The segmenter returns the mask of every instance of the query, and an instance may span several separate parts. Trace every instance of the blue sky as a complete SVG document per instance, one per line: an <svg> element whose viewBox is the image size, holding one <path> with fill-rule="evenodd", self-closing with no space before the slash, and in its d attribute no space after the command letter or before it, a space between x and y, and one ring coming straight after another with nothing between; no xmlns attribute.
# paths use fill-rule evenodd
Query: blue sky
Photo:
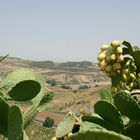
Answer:
<svg viewBox="0 0 140 140"><path fill-rule="evenodd" d="M89 60L95 62L97 61L96 58L102 44L110 42L115 39L128 40L134 45L140 45L140 1L138 0L83 0L0 0L0 52L2 56L8 53L12 56L18 57L26 59L39 60L51 60L60 62L63 61L74 61Z"/></svg>

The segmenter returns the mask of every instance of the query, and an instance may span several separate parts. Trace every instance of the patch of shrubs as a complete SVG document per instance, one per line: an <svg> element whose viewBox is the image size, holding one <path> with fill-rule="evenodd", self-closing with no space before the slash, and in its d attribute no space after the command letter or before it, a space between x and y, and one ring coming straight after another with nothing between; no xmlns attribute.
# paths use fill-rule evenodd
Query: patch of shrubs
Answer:
<svg viewBox="0 0 140 140"><path fill-rule="evenodd" d="M91 87L92 86L86 85L80 85L78 89L87 89Z"/></svg>
<svg viewBox="0 0 140 140"><path fill-rule="evenodd" d="M62 86L61 84L61 88L66 89L72 89L71 86L63 84Z"/></svg>
<svg viewBox="0 0 140 140"><path fill-rule="evenodd" d="M51 85L52 86L56 86L57 85L57 81L54 79L49 79L45 82Z"/></svg>
<svg viewBox="0 0 140 140"><path fill-rule="evenodd" d="M54 123L54 120L52 118L48 117L46 117L43 123L43 126L46 127L50 128L53 127Z"/></svg>

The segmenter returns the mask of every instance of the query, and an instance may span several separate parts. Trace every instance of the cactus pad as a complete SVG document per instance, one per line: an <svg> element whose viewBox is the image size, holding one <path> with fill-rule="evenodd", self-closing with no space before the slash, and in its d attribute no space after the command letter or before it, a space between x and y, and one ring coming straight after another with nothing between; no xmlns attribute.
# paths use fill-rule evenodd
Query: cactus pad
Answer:
<svg viewBox="0 0 140 140"><path fill-rule="evenodd" d="M0 131L3 135L7 136L8 122L8 112L9 106L7 102L1 97L0 98Z"/></svg>
<svg viewBox="0 0 140 140"><path fill-rule="evenodd" d="M95 116L91 115L84 115L83 117L82 115L82 120L83 122L86 121L96 124L97 124L109 130L112 130L112 126L106 121L100 117Z"/></svg>
<svg viewBox="0 0 140 140"><path fill-rule="evenodd" d="M134 98L129 94L125 92L121 92L117 93L114 97L114 103L115 105L122 114L128 117L133 120L140 121L140 107Z"/></svg>
<svg viewBox="0 0 140 140"><path fill-rule="evenodd" d="M59 138L63 137L64 136L70 132L72 131L74 123L74 117L70 116L66 116L58 125L57 129L56 130L56 137Z"/></svg>
<svg viewBox="0 0 140 140"><path fill-rule="evenodd" d="M111 92L109 89L101 89L100 91L100 95L101 99L107 101L111 103L113 103L113 100Z"/></svg>
<svg viewBox="0 0 140 140"><path fill-rule="evenodd" d="M123 135L115 133L116 132L104 130L98 129L93 129L95 130L80 132L81 133L76 133L69 138L68 140L132 140L132 139Z"/></svg>
<svg viewBox="0 0 140 140"><path fill-rule="evenodd" d="M121 116L121 115L115 106L108 102L104 101L99 101L94 105L94 109L95 113L99 114L102 118L111 124L111 125L114 129L114 131L118 132L122 130L123 130L124 126L123 127L123 122Z"/></svg>
<svg viewBox="0 0 140 140"><path fill-rule="evenodd" d="M23 122L22 113L19 107L15 105L13 107L12 105L9 109L8 116L8 140L23 140Z"/></svg>

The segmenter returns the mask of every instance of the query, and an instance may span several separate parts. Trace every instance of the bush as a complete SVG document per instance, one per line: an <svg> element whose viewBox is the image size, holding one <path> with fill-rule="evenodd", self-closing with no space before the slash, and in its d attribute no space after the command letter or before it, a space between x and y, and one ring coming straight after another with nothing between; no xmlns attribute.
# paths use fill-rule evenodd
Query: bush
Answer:
<svg viewBox="0 0 140 140"><path fill-rule="evenodd" d="M73 89L68 85L63 84L61 87L61 88L66 89Z"/></svg>
<svg viewBox="0 0 140 140"><path fill-rule="evenodd" d="M50 128L53 127L54 123L54 120L52 118L48 117L46 117L44 123L43 121L43 126L46 127Z"/></svg>
<svg viewBox="0 0 140 140"><path fill-rule="evenodd" d="M57 84L56 80L54 79L49 80L45 81L52 86L56 86Z"/></svg>
<svg viewBox="0 0 140 140"><path fill-rule="evenodd" d="M87 85L80 85L78 89L87 89L91 87Z"/></svg>

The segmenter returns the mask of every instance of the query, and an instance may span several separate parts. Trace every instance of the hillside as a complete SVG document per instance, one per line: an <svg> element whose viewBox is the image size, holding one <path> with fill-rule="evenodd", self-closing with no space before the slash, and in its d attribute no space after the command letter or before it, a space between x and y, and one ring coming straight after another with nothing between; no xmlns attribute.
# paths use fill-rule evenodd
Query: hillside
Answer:
<svg viewBox="0 0 140 140"><path fill-rule="evenodd" d="M49 116L54 119L56 126L63 117L63 115L67 113L69 109L76 113L79 113L80 108L83 107L89 112L91 112L93 104L99 99L99 96L98 91L100 90L101 86L107 86L111 83L110 82L106 75L100 71L99 70L96 64L91 62L86 61L78 62L72 62L58 63L51 61L38 61L24 60L17 58L13 58L9 57L7 58L1 62L0 67L0 78L2 78L6 75L11 71L17 68L22 67L31 68L35 71L40 73L43 74L46 80L46 87L50 89L54 92L54 98L52 102L48 107L46 111L37 114L36 119L37 121L41 122L46 118L44 117Z"/></svg>
<svg viewBox="0 0 140 140"><path fill-rule="evenodd" d="M51 61L39 61L23 60L19 58L16 58L8 57L0 63L0 77L4 77L6 75L11 71L17 68L22 67L31 68L38 72L43 74L46 78L47 79L54 79L58 81L59 82L63 82L63 83L67 82L74 83L84 82L86 83L93 82L97 80L106 80L107 77L102 73L99 70L96 64L88 61L76 62L68 62L58 63Z"/></svg>

